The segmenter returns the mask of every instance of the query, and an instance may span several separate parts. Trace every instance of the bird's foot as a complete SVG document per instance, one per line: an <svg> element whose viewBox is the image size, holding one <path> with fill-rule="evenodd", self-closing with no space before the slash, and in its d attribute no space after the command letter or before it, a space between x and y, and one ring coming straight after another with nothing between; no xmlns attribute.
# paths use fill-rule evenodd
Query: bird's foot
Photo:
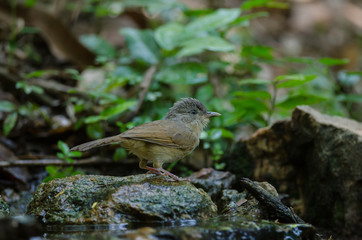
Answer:
<svg viewBox="0 0 362 240"><path fill-rule="evenodd" d="M175 180L176 181L184 181L187 179L181 178L169 172L162 168L155 168L147 166L146 169L150 171L147 173L151 173L163 176L168 176Z"/></svg>

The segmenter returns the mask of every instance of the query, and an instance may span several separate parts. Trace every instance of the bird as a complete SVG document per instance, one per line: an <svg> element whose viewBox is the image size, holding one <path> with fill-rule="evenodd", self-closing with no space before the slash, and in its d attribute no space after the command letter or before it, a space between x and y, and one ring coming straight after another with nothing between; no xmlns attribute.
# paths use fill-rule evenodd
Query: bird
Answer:
<svg viewBox="0 0 362 240"><path fill-rule="evenodd" d="M139 168L147 170L151 173L169 177L177 181L181 181L182 179L166 170L162 167L164 163L169 163L177 161L183 158L194 150L199 144L199 139L202 132L209 122L212 117L220 116L220 113L207 111L207 109L203 103L197 99L188 97L189 98L183 98L175 103L169 110L164 119L150 122L139 125L124 132L117 135L88 142L82 144L71 148L71 151L86 151L95 148L116 143L136 156L140 159ZM153 168L147 165L148 162L152 162Z"/></svg>

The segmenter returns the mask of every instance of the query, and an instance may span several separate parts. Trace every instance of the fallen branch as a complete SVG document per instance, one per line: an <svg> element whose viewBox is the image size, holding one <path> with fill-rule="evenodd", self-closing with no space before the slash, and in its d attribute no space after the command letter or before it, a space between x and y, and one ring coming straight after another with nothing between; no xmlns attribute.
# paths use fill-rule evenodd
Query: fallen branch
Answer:
<svg viewBox="0 0 362 240"><path fill-rule="evenodd" d="M276 217L280 222L291 223L301 223L299 224L306 223L302 219L297 216L292 209L284 205L280 200L256 183L247 178L243 178L240 180L242 184L248 191L251 194L265 207L268 212Z"/></svg>
<svg viewBox="0 0 362 240"><path fill-rule="evenodd" d="M99 158L94 157L92 158L80 160L76 160L72 163L66 162L64 160L58 159L35 159L20 160L16 159L4 161L0 161L0 167L4 167L25 166L36 166L57 165L63 166L78 165L85 165L99 163L105 163L105 161L104 160Z"/></svg>

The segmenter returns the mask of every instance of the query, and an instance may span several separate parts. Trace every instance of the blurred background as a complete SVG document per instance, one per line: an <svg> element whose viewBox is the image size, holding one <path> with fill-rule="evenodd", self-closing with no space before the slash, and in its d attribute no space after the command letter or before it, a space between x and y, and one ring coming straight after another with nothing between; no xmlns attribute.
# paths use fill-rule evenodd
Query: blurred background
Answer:
<svg viewBox="0 0 362 240"><path fill-rule="evenodd" d="M34 189L40 182L81 173L124 175L143 172L138 167L138 160L126 153L124 149L113 146L83 154L69 152L69 147L94 139L117 134L142 123L163 118L174 102L184 97L195 97L202 101L209 110L220 112L223 116L213 119L201 137L200 147L180 163L168 165L168 169L185 177L203 167L212 167L219 170L230 170L238 176L253 177L252 164L243 158L242 152L235 161L235 151L240 150L239 142L249 138L256 130L289 117L296 105L310 105L324 113L362 120L362 51L362 2L357 0L303 0L285 1L263 0L197 0L131 0L127 1L105 0L8 0L0 2L0 167L0 192L8 199L20 199L19 192L23 189Z"/></svg>

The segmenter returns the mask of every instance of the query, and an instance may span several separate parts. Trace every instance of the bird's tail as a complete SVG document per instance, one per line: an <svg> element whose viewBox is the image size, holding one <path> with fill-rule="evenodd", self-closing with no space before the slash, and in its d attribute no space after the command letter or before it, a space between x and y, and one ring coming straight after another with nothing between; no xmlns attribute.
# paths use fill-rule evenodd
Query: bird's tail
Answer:
<svg viewBox="0 0 362 240"><path fill-rule="evenodd" d="M118 135L115 136L113 136L105 138L92 141L78 145L70 149L72 151L81 151L81 152L89 150L93 148L95 148L107 145L114 143L121 142L123 138Z"/></svg>

